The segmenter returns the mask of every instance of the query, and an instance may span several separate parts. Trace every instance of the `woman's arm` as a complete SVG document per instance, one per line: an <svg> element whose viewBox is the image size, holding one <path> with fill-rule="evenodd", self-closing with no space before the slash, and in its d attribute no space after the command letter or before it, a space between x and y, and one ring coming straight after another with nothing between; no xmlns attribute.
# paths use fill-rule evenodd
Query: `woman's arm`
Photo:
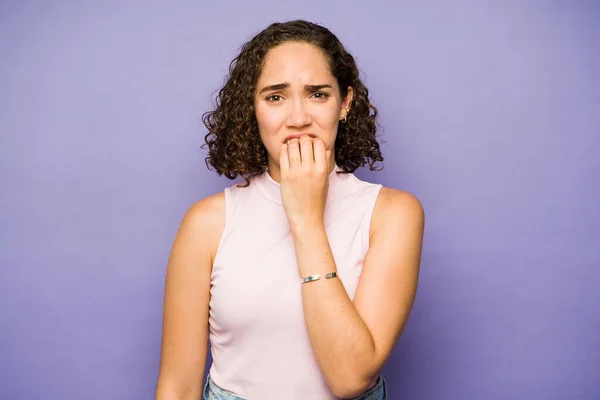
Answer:
<svg viewBox="0 0 600 400"><path fill-rule="evenodd" d="M224 194L220 193L206 198L193 205L184 216L173 244L167 268L164 299L162 340L160 368L156 391L156 400L172 400L197 399L201 398L203 381L208 345L208 319L210 292L210 279L213 259L224 227Z"/></svg>
<svg viewBox="0 0 600 400"><path fill-rule="evenodd" d="M382 188L375 206L371 222L370 245L363 267L354 302L351 301L339 279L323 279L302 284L304 312L309 335L318 362L333 393L340 398L354 397L365 391L380 371L390 354L406 323L413 304L417 286L424 228L424 213L420 201L410 194L392 189ZM294 237L299 271L301 276L326 273L337 270L323 225L297 226L292 228Z"/></svg>

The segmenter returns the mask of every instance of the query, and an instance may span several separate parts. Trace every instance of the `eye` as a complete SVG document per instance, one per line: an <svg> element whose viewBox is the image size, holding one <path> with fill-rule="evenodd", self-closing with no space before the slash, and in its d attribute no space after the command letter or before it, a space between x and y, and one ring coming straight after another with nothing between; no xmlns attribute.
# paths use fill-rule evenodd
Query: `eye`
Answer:
<svg viewBox="0 0 600 400"><path fill-rule="evenodd" d="M271 95L267 97L266 96L266 100L270 102L277 102L282 100L280 99L282 99L280 95Z"/></svg>
<svg viewBox="0 0 600 400"><path fill-rule="evenodd" d="M317 92L312 95L314 96L318 99L325 99L330 96L329 95L329 94L324 92Z"/></svg>

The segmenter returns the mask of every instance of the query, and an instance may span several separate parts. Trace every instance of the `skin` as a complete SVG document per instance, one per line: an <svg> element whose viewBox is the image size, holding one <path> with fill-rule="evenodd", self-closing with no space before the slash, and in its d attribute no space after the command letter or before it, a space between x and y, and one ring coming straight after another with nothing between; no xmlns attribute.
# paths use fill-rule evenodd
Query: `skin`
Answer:
<svg viewBox="0 0 600 400"><path fill-rule="evenodd" d="M299 146L299 139L293 139L289 143L285 140L292 135L310 134L314 139L316 150L320 152L324 149L333 150L339 122L348 114L353 97L353 89L349 86L347 96L342 100L338 83L330 71L325 58L320 50L311 45L293 42L284 44L270 50L265 59L264 67L256 85L257 89L254 102L254 107L261 139L267 150L269 173L275 181L280 182L280 168L279 161L282 144L287 143L293 146ZM334 159L329 159L329 173L334 167Z"/></svg>
<svg viewBox="0 0 600 400"><path fill-rule="evenodd" d="M364 262L354 301L350 299L339 279L322 279L302 285L303 310L309 337L318 363L332 392L336 397L347 398L358 396L370 387L389 356L409 317L417 287L424 228L424 212L419 200L409 193L389 188L382 188L375 204L370 227L370 246ZM350 87L347 97L342 99L335 79L329 70L326 59L316 47L300 43L287 43L270 50L257 85L255 108L260 134L269 156L269 172L274 180L280 182L282 200L294 241L299 277L337 271L324 225L323 217L327 197L328 177L335 164L333 147L339 121L350 109L353 93ZM161 363L156 398L160 400L200 398L208 344L208 309L211 267L224 226L224 195L220 193L197 202L187 212L175 239L168 266L166 279ZM310 86L324 84L332 87L316 90ZM285 140L295 134L299 139ZM283 83L288 85L271 87Z"/></svg>

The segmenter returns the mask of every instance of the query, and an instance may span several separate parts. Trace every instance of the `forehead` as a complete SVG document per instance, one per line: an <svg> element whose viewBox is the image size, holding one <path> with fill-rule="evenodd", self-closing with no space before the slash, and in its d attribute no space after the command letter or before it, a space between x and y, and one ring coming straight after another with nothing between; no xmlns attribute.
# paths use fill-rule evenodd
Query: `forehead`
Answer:
<svg viewBox="0 0 600 400"><path fill-rule="evenodd" d="M266 84L275 84L283 82L309 84L335 83L335 78L331 73L327 59L321 50L311 44L292 42L283 44L271 49L267 54L258 82Z"/></svg>

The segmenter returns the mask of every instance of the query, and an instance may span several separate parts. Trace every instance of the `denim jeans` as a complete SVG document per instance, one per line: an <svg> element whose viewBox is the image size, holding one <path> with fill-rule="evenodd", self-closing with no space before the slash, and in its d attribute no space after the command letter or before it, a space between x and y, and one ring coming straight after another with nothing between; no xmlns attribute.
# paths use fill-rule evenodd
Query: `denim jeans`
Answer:
<svg viewBox="0 0 600 400"><path fill-rule="evenodd" d="M217 386L212 380L209 375L203 391L203 400L246 400L228 391ZM375 386L359 396L351 400L387 400L387 388L385 378L381 375L380 375Z"/></svg>

